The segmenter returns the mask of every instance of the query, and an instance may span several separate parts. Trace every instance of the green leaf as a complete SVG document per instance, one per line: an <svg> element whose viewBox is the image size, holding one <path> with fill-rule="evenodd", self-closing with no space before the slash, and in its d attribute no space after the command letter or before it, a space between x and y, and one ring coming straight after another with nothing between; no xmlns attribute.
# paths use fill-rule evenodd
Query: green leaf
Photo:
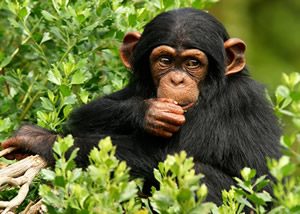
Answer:
<svg viewBox="0 0 300 214"><path fill-rule="evenodd" d="M292 91L290 94L290 96L293 102L294 101L300 101L300 91Z"/></svg>
<svg viewBox="0 0 300 214"><path fill-rule="evenodd" d="M244 205L253 209L254 209L251 203L246 199L240 196L236 198L238 202Z"/></svg>
<svg viewBox="0 0 300 214"><path fill-rule="evenodd" d="M290 87L295 87L300 81L300 73L296 72L292 72L294 73L289 74L289 83Z"/></svg>
<svg viewBox="0 0 300 214"><path fill-rule="evenodd" d="M290 148L295 142L296 138L295 136L291 136L283 135L280 140L281 144L288 148Z"/></svg>
<svg viewBox="0 0 300 214"><path fill-rule="evenodd" d="M112 92L112 86L110 85L105 85L103 88L103 92L105 95L113 93Z"/></svg>
<svg viewBox="0 0 300 214"><path fill-rule="evenodd" d="M281 171L284 177L286 177L293 174L295 172L296 168L296 166L292 163L290 163L282 167Z"/></svg>
<svg viewBox="0 0 300 214"><path fill-rule="evenodd" d="M70 135L67 136L63 138L59 137L58 136L57 142L55 142L53 147L53 151L59 155L60 156L64 156L65 152L74 144L74 140L72 136Z"/></svg>
<svg viewBox="0 0 300 214"><path fill-rule="evenodd" d="M62 176L56 176L54 180L54 185L55 185L59 187L64 187L66 184L65 178Z"/></svg>
<svg viewBox="0 0 300 214"><path fill-rule="evenodd" d="M272 198L269 193L268 193L264 191L265 192L259 193L255 193L248 196L248 198L256 205L260 205L258 206L265 205L266 205L267 202L271 202L272 200Z"/></svg>
<svg viewBox="0 0 300 214"><path fill-rule="evenodd" d="M81 89L79 95L80 98L83 103L85 104L89 101L89 97L90 93L87 91L83 89Z"/></svg>
<svg viewBox="0 0 300 214"><path fill-rule="evenodd" d="M269 184L269 180L265 177L267 176L262 176L258 178L255 182L253 186L254 186L257 188L255 189L257 192L260 191Z"/></svg>
<svg viewBox="0 0 300 214"><path fill-rule="evenodd" d="M286 86L282 85L281 85L278 87L277 88L275 92L275 95L277 99L278 104L279 103L282 102L283 99L288 97L290 93L290 91Z"/></svg>
<svg viewBox="0 0 300 214"><path fill-rule="evenodd" d="M73 62L66 62L68 63L63 63L63 70L66 77L68 77L74 70L76 66ZM71 56L70 54L71 60L74 60L72 56L71 58L72 54Z"/></svg>
<svg viewBox="0 0 300 214"><path fill-rule="evenodd" d="M256 174L256 170L248 168L249 167L246 167L241 170L241 174L244 180L247 181L251 180Z"/></svg>
<svg viewBox="0 0 300 214"><path fill-rule="evenodd" d="M42 10L42 12L41 12L44 17L46 20L51 22L58 19L58 18L53 15L47 11L46 10Z"/></svg>
<svg viewBox="0 0 300 214"><path fill-rule="evenodd" d="M19 48L15 48L17 49L10 55L4 58L4 59L0 64L0 70L1 70L9 64L17 53L19 52Z"/></svg>
<svg viewBox="0 0 300 214"><path fill-rule="evenodd" d="M55 106L53 106L52 102L47 98L43 97L39 98L42 100L42 107L47 110L51 111L55 111Z"/></svg>
<svg viewBox="0 0 300 214"><path fill-rule="evenodd" d="M125 201L129 200L129 199L134 197L138 191L137 187L136 186L135 182L129 182L126 186L126 187L121 193L119 197L120 199L119 198L119 203L121 203Z"/></svg>
<svg viewBox="0 0 300 214"><path fill-rule="evenodd" d="M199 200L202 199L203 199L207 196L208 190L207 186L205 184L201 184L200 188L197 190L197 196Z"/></svg>
<svg viewBox="0 0 300 214"><path fill-rule="evenodd" d="M49 71L48 74L48 80L57 85L61 85L62 77L59 71L55 66L54 69Z"/></svg>
<svg viewBox="0 0 300 214"><path fill-rule="evenodd" d="M49 90L47 92L49 100L52 102L50 103L55 103L55 96L53 92Z"/></svg>
<svg viewBox="0 0 300 214"><path fill-rule="evenodd" d="M41 173L43 178L44 179L48 181L54 181L55 177L55 172L51 170L47 169L42 169Z"/></svg>
<svg viewBox="0 0 300 214"><path fill-rule="evenodd" d="M59 89L63 96L63 97L67 97L71 95L72 93L72 91L70 87L64 84L63 84L61 85L60 85Z"/></svg>
<svg viewBox="0 0 300 214"><path fill-rule="evenodd" d="M0 132L2 132L6 131L10 129L13 123L11 122L10 118L3 118L5 119L0 118Z"/></svg>
<svg viewBox="0 0 300 214"><path fill-rule="evenodd" d="M77 99L75 95L73 94L69 96L64 98L63 103L63 105L72 105L76 103L77 101Z"/></svg>
<svg viewBox="0 0 300 214"><path fill-rule="evenodd" d="M47 123L48 119L48 115L44 112L40 111L37 112L38 119L42 120L43 122Z"/></svg>
<svg viewBox="0 0 300 214"><path fill-rule="evenodd" d="M156 169L154 169L154 176L156 180L160 183L162 182L162 177L160 171Z"/></svg>
<svg viewBox="0 0 300 214"><path fill-rule="evenodd" d="M63 110L64 117L67 118L72 111L73 109L71 105L68 105L64 107Z"/></svg>
<svg viewBox="0 0 300 214"><path fill-rule="evenodd" d="M95 22L92 24L84 28L84 30L89 32L92 31L97 27L98 27L99 23L97 20L96 22Z"/></svg>
<svg viewBox="0 0 300 214"><path fill-rule="evenodd" d="M280 106L281 109L283 109L290 105L293 101L294 100L290 97L286 97L288 98L283 99L283 101Z"/></svg>
<svg viewBox="0 0 300 214"><path fill-rule="evenodd" d="M71 85L72 84L83 84L87 79L87 78L82 70L80 70L76 72L75 73L72 77Z"/></svg>
<svg viewBox="0 0 300 214"><path fill-rule="evenodd" d="M25 17L28 17L30 13L30 8L27 7L23 7L19 12L18 14L21 19L26 20L27 18Z"/></svg>
<svg viewBox="0 0 300 214"><path fill-rule="evenodd" d="M40 43L40 44L44 44L43 43L52 39L49 33L50 32L44 32L43 37Z"/></svg>
<svg viewBox="0 0 300 214"><path fill-rule="evenodd" d="M264 191L261 193L256 193L256 196L265 202L271 202L272 201L272 197L271 196L268 192Z"/></svg>
<svg viewBox="0 0 300 214"><path fill-rule="evenodd" d="M190 214L211 214L213 209L217 209L216 205L213 203L207 202L209 203L203 203L198 205L188 212Z"/></svg>
<svg viewBox="0 0 300 214"><path fill-rule="evenodd" d="M193 197L194 197L194 196L190 190L186 188L181 188L178 193L177 197L177 201L178 199L179 203L182 202L189 200Z"/></svg>

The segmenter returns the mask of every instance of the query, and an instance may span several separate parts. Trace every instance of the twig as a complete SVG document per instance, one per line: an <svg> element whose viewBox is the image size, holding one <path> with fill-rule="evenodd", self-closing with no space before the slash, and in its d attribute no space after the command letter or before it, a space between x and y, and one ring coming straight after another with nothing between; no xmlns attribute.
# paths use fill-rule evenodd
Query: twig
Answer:
<svg viewBox="0 0 300 214"><path fill-rule="evenodd" d="M43 210L43 206L45 205L42 204L42 200L39 200L39 201L35 203L31 202L29 203L25 209L26 210L24 210L19 214L35 214L40 212L44 213L45 210Z"/></svg>
<svg viewBox="0 0 300 214"><path fill-rule="evenodd" d="M10 147L1 151L0 152L0 157L6 156L5 155L10 153L14 151L16 148L14 147Z"/></svg>
<svg viewBox="0 0 300 214"><path fill-rule="evenodd" d="M17 196L15 196L12 200L8 201L0 201L0 208L5 208L3 214L8 213L14 208L20 205L25 199L29 191L29 187L33 180L35 176L39 173L42 168L46 167L46 163L40 156L36 155L34 156L30 156L26 158L8 166L0 170L0 189L7 186L8 183L11 186L20 186L20 188ZM0 157L10 153L15 149L13 148L9 148L0 152Z"/></svg>

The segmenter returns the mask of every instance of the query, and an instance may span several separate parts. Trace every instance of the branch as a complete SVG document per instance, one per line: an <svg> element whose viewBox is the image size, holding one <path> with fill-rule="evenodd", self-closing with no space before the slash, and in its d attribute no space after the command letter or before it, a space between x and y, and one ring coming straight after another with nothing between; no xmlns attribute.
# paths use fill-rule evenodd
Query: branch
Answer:
<svg viewBox="0 0 300 214"><path fill-rule="evenodd" d="M42 168L46 167L47 163L38 155L33 155L35 156L30 156L24 159L10 165L0 170L0 191L8 185L13 186L20 187L18 195L13 198L12 200L8 201L0 201L0 208L6 208L2 212L2 214L8 213L14 208L20 205L25 199L29 191L29 187L33 180L35 176L39 173ZM14 148L7 148L7 149L0 151L0 157L10 153L16 149Z"/></svg>
<svg viewBox="0 0 300 214"><path fill-rule="evenodd" d="M30 214L43 213L47 213L47 209L46 209L45 205L42 204L42 200L39 200L39 201L35 203L31 202L29 203L25 209L26 210L24 210L19 214Z"/></svg>

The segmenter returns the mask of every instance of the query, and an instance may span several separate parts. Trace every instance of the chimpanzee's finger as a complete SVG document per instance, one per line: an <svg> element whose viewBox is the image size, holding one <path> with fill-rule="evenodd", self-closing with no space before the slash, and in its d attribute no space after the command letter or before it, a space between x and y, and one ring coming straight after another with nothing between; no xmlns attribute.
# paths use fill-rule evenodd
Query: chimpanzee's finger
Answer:
<svg viewBox="0 0 300 214"><path fill-rule="evenodd" d="M180 126L184 124L185 122L185 117L184 115L180 115L167 112L162 112L159 114L155 116L156 120L157 120L171 124L175 125L176 126Z"/></svg>
<svg viewBox="0 0 300 214"><path fill-rule="evenodd" d="M1 143L1 146L4 150L5 149L9 147L14 147L18 144L19 140L18 137L14 137L10 138L5 141Z"/></svg>
<svg viewBox="0 0 300 214"><path fill-rule="evenodd" d="M165 102L174 104L178 105L178 102L170 98L156 98L155 101Z"/></svg>
<svg viewBox="0 0 300 214"><path fill-rule="evenodd" d="M153 105L149 108L149 110L158 111L155 113L164 112L170 112L175 114L179 114L183 115L184 113L184 111L182 107L173 103L160 102L158 101L151 104Z"/></svg>
<svg viewBox="0 0 300 214"><path fill-rule="evenodd" d="M9 160L13 160L17 159L15 160L20 160L25 158L30 155L28 154L23 153L21 150L17 150L15 151L14 151L8 154L4 155L5 158Z"/></svg>
<svg viewBox="0 0 300 214"><path fill-rule="evenodd" d="M173 133L167 131L159 128L156 128L152 127L154 128L150 128L149 127L148 132L156 136L162 137L165 138L169 138L173 136Z"/></svg>

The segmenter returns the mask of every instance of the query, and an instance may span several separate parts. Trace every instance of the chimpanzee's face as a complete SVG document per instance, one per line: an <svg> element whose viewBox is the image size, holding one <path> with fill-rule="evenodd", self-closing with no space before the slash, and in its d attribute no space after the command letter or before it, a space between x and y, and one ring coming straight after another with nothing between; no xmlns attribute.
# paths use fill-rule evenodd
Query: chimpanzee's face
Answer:
<svg viewBox="0 0 300 214"><path fill-rule="evenodd" d="M205 53L197 49L176 49L172 47L166 45L162 45L153 49L150 55L150 62L152 77L157 90L157 98L170 98L178 102L182 107L187 108L193 105L197 100L199 96L200 92L200 88L201 82L205 77L207 73L208 67L208 59Z"/></svg>

